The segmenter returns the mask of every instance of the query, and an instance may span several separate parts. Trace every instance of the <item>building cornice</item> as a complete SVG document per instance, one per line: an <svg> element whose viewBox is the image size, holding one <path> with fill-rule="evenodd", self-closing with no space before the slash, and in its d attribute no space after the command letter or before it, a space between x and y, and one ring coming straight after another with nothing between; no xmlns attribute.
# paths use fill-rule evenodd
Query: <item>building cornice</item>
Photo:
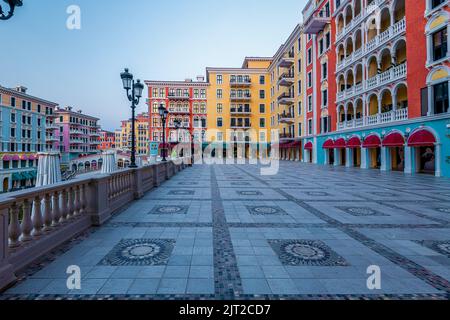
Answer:
<svg viewBox="0 0 450 320"><path fill-rule="evenodd" d="M32 100L37 103L43 104L49 106L55 107L59 105L58 103L52 102L44 99L29 95L25 93L20 92L14 89L11 89L0 86L0 93L5 94L6 94L21 98L21 99Z"/></svg>
<svg viewBox="0 0 450 320"><path fill-rule="evenodd" d="M162 81L150 80L146 80L145 83L148 86L161 86L188 87L205 87L209 86L209 83L205 82L197 82L175 81Z"/></svg>

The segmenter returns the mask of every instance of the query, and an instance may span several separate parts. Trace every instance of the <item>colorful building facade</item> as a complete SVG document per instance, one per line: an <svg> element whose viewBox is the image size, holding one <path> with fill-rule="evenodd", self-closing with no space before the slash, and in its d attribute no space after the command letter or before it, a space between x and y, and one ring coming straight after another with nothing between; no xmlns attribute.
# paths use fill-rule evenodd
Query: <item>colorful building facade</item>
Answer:
<svg viewBox="0 0 450 320"><path fill-rule="evenodd" d="M35 185L37 162L38 162L37 155L40 152L50 151L54 149L56 144L54 121L54 111L58 104L27 94L27 88L20 86L14 89L0 87L0 135L1 141L0 158L1 162L0 167L0 193L31 187Z"/></svg>
<svg viewBox="0 0 450 320"><path fill-rule="evenodd" d="M181 143L189 143L193 137L195 141L201 142L206 138L207 116L207 95L208 83L205 82L204 77L197 77L196 81L189 79L182 81L145 81L148 88L149 128L149 140L155 142L163 142L163 131L161 118L158 109L161 105L169 112L169 118L167 119L165 135L167 139L166 142L171 146ZM176 119L180 122L180 127L177 131L175 124Z"/></svg>
<svg viewBox="0 0 450 320"><path fill-rule="evenodd" d="M114 149L116 148L116 142L115 144L116 138L116 134L117 133L104 130L101 130L100 133L100 144L98 147L99 150L102 151Z"/></svg>
<svg viewBox="0 0 450 320"><path fill-rule="evenodd" d="M145 112L137 115L135 125L136 149L137 155L147 155L149 151L149 138L150 134L149 123L149 114ZM113 133L110 133L111 140L114 135L115 144L114 148L127 152L131 152L132 136L132 120L125 120L121 122L121 129L117 130Z"/></svg>
<svg viewBox="0 0 450 320"><path fill-rule="evenodd" d="M57 147L61 154L61 163L66 164L77 158L98 153L98 147L100 144L100 127L98 123L99 119L95 117L83 114L81 110L75 111L69 106L64 108L57 108L55 112L56 117L55 122L56 128L56 134L58 138Z"/></svg>
<svg viewBox="0 0 450 320"><path fill-rule="evenodd" d="M313 129L311 136L304 139L304 161L330 165L379 169L383 171L401 171L409 174L426 173L438 176L450 176L450 142L448 136L450 117L448 95L449 70L448 27L448 1L366 0L341 1L330 0L326 1L310 1L304 11L304 29L312 49L313 61L311 69L315 75L315 88L311 88ZM328 69L326 73L334 80L328 82L328 109L321 101L325 87L321 79L325 62ZM328 53L321 53L320 41L327 33L331 31L331 41ZM327 116L328 131L324 131L323 120Z"/></svg>

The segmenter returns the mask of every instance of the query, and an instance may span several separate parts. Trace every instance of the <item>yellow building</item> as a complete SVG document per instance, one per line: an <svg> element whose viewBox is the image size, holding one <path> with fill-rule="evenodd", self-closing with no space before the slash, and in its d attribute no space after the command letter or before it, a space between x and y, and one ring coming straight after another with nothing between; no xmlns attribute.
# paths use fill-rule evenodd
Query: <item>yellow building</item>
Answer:
<svg viewBox="0 0 450 320"><path fill-rule="evenodd" d="M208 117L206 142L227 143L233 141L240 143L270 143L270 119L269 115L270 101L270 90L271 84L268 70L273 58L253 57L247 57L241 68L207 68L208 95L207 109Z"/></svg>
<svg viewBox="0 0 450 320"><path fill-rule="evenodd" d="M280 158L287 160L300 160L301 156L301 138L304 134L303 87L303 39L302 26L298 24L285 43L283 44L275 55L272 63L269 68L271 86L270 91L270 126L274 129L278 129L279 133L280 149ZM276 137L271 137L273 141Z"/></svg>
<svg viewBox="0 0 450 320"><path fill-rule="evenodd" d="M135 126L136 142L136 150L138 155L149 155L149 118L147 113L143 113L138 115L137 114ZM131 119L126 121L122 121L121 129L115 131L116 144L116 148L125 151L131 151L131 132L132 132L131 128L132 124Z"/></svg>

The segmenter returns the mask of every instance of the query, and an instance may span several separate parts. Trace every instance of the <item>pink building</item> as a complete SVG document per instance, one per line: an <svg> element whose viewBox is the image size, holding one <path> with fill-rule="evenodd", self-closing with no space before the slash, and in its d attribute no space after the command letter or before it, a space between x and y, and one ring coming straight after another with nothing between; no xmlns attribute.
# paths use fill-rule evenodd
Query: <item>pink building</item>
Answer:
<svg viewBox="0 0 450 320"><path fill-rule="evenodd" d="M56 108L56 119L55 123L57 127L56 134L59 138L58 144L58 148L62 155L62 163L68 163L72 160L87 155L98 153L98 147L100 144L100 127L98 124L99 119L88 115L83 114L81 110L73 111L72 107Z"/></svg>

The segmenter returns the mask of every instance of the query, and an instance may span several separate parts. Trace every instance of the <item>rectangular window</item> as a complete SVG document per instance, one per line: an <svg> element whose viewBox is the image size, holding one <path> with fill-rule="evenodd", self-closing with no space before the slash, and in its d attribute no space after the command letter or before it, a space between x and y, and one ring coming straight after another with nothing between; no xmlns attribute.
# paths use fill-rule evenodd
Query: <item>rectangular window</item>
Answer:
<svg viewBox="0 0 450 320"><path fill-rule="evenodd" d="M300 79L298 82L298 94L301 95L302 91L302 83Z"/></svg>
<svg viewBox="0 0 450 320"><path fill-rule="evenodd" d="M265 84L265 77L266 76L262 75L260 77L260 84L263 85Z"/></svg>
<svg viewBox="0 0 450 320"><path fill-rule="evenodd" d="M312 48L309 48L308 50L307 59L308 65L312 63Z"/></svg>
<svg viewBox="0 0 450 320"><path fill-rule="evenodd" d="M266 122L265 118L260 118L260 128L265 128L265 120Z"/></svg>
<svg viewBox="0 0 450 320"><path fill-rule="evenodd" d="M327 63L325 62L326 63L322 64L322 80L326 80L327 79L328 67Z"/></svg>
<svg viewBox="0 0 450 320"><path fill-rule="evenodd" d="M312 123L312 119L308 119L308 134L311 135L313 134Z"/></svg>
<svg viewBox="0 0 450 320"><path fill-rule="evenodd" d="M298 115L301 115L302 113L302 103L300 100L298 103Z"/></svg>
<svg viewBox="0 0 450 320"><path fill-rule="evenodd" d="M223 97L223 93L222 89L217 89L217 97L218 99L222 99Z"/></svg>
<svg viewBox="0 0 450 320"><path fill-rule="evenodd" d="M324 107L328 106L328 93L327 89L326 89L322 91L322 107Z"/></svg>
<svg viewBox="0 0 450 320"><path fill-rule="evenodd" d="M312 96L310 96L312 95L308 96L308 112L312 112Z"/></svg>
<svg viewBox="0 0 450 320"><path fill-rule="evenodd" d="M441 30L434 33L433 33L432 37L433 43L433 57L434 61L440 60L446 57L447 55L447 27L445 27L445 28Z"/></svg>
<svg viewBox="0 0 450 320"><path fill-rule="evenodd" d="M300 58L298 61L298 68L297 68L299 73L301 73L302 69L302 61Z"/></svg>
<svg viewBox="0 0 450 320"><path fill-rule="evenodd" d="M217 127L222 127L223 125L223 120L220 116L220 118L217 118Z"/></svg>
<svg viewBox="0 0 450 320"><path fill-rule="evenodd" d="M434 96L434 114L436 114L447 113L449 109L449 103L448 86L448 82L444 82L433 86Z"/></svg>
<svg viewBox="0 0 450 320"><path fill-rule="evenodd" d="M319 54L322 54L324 50L324 40L323 38L319 40Z"/></svg>
<svg viewBox="0 0 450 320"><path fill-rule="evenodd" d="M302 123L298 123L298 136L301 137L302 135Z"/></svg>
<svg viewBox="0 0 450 320"><path fill-rule="evenodd" d="M222 103L218 103L217 106L217 113L221 114L223 111L223 105Z"/></svg>
<svg viewBox="0 0 450 320"><path fill-rule="evenodd" d="M217 75L217 84L223 84L223 76L221 75Z"/></svg>
<svg viewBox="0 0 450 320"><path fill-rule="evenodd" d="M11 107L15 107L16 105L16 101L15 97L11 97L10 99L10 103Z"/></svg>
<svg viewBox="0 0 450 320"><path fill-rule="evenodd" d="M259 108L259 112L262 114L266 113L265 112L265 104L260 104Z"/></svg>
<svg viewBox="0 0 450 320"><path fill-rule="evenodd" d="M312 86L312 72L309 72L307 78L308 76L308 88L311 88Z"/></svg>
<svg viewBox="0 0 450 320"><path fill-rule="evenodd" d="M446 1L444 0L431 0L431 5L432 9L433 9L439 6L440 5Z"/></svg>

